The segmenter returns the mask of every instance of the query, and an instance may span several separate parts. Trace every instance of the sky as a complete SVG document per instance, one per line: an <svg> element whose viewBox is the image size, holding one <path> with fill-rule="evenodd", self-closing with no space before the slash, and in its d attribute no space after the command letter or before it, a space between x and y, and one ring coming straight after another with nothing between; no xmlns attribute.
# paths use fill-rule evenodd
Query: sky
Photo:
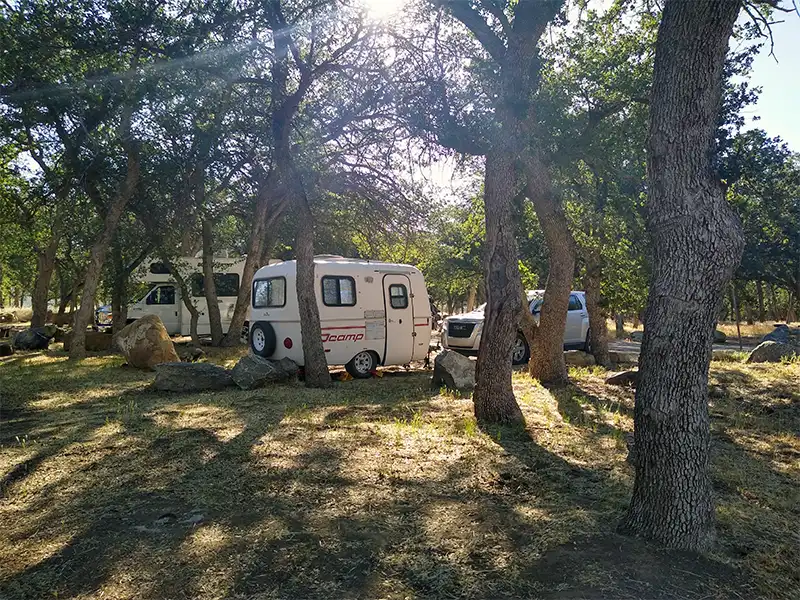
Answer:
<svg viewBox="0 0 800 600"><path fill-rule="evenodd" d="M754 62L751 80L752 85L763 89L756 107L748 107L746 114L760 117L759 121L751 122L750 126L765 129L770 136L780 136L794 152L800 152L800 70L797 65L800 60L800 16L794 13L784 14L778 13L774 18L785 22L773 25L772 30L774 41L774 57L769 56L769 42L767 42Z"/></svg>

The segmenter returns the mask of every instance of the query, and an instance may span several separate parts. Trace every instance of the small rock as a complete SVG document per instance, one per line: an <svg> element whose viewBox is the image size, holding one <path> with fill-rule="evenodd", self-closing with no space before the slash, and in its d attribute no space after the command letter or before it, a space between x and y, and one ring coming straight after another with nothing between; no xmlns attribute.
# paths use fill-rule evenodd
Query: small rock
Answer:
<svg viewBox="0 0 800 600"><path fill-rule="evenodd" d="M726 343L727 339L727 335L723 332L715 329L713 336L713 342L716 343L721 344Z"/></svg>
<svg viewBox="0 0 800 600"><path fill-rule="evenodd" d="M605 379L605 383L608 385L625 386L636 387L639 379L639 371L624 371L622 372L613 374Z"/></svg>
<svg viewBox="0 0 800 600"><path fill-rule="evenodd" d="M593 355L579 350L570 350L564 352L564 357L566 365L579 366L592 366L596 364L596 361Z"/></svg>
<svg viewBox="0 0 800 600"><path fill-rule="evenodd" d="M784 359L790 359L797 355L798 350L789 344L773 341L764 341L751 351L746 361L748 363L779 362Z"/></svg>
<svg viewBox="0 0 800 600"><path fill-rule="evenodd" d="M618 351L609 351L609 357L611 362L619 364L622 363L630 363L634 364L638 363L639 354L634 353L630 353Z"/></svg>
<svg viewBox="0 0 800 600"><path fill-rule="evenodd" d="M10 356L14 354L14 349L11 344L7 343L2 343L0 346L0 357L5 357Z"/></svg>
<svg viewBox="0 0 800 600"><path fill-rule="evenodd" d="M434 361L434 367L432 385L435 389L443 386L452 391L472 391L475 384L475 371L476 363L468 358L454 351L445 350L437 355Z"/></svg>
<svg viewBox="0 0 800 600"><path fill-rule="evenodd" d="M294 362L287 358L276 361L270 360L253 354L249 354L238 361L231 373L232 378L236 385L242 389L249 390L261 387L269 383L285 382L297 376L299 368Z"/></svg>
<svg viewBox="0 0 800 600"><path fill-rule="evenodd" d="M113 346L113 336L107 333L91 331L87 331L85 339L85 350L99 352L103 351L110 351ZM69 351L71 346L73 335L73 331L62 333L57 333L54 340L58 341L60 337L63 342L65 351Z"/></svg>
<svg viewBox="0 0 800 600"><path fill-rule="evenodd" d="M644 333L643 331L635 331L630 334L630 339L633 341L638 342L642 342Z"/></svg>
<svg viewBox="0 0 800 600"><path fill-rule="evenodd" d="M155 365L156 377L152 387L157 390L172 392L192 392L223 389L233 384L230 372L219 366L207 363L188 363L174 362Z"/></svg>

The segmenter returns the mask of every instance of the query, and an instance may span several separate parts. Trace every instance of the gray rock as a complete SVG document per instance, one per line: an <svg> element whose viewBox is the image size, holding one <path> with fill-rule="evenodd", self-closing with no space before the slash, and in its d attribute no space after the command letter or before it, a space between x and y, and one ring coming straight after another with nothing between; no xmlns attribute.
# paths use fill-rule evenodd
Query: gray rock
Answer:
<svg viewBox="0 0 800 600"><path fill-rule="evenodd" d="M789 344L772 341L764 341L751 351L746 361L748 363L779 362L783 359L790 359L798 354L798 350Z"/></svg>
<svg viewBox="0 0 800 600"><path fill-rule="evenodd" d="M593 355L579 350L570 350L564 352L564 357L566 365L579 366L592 366L596 364L596 361Z"/></svg>
<svg viewBox="0 0 800 600"><path fill-rule="evenodd" d="M14 349L11 344L7 343L2 343L0 346L0 357L10 356L14 354Z"/></svg>
<svg viewBox="0 0 800 600"><path fill-rule="evenodd" d="M56 333L57 329L54 325L47 325L43 327L31 328L22 331L17 334L14 340L14 348L17 350L44 350L48 349L50 343Z"/></svg>
<svg viewBox="0 0 800 600"><path fill-rule="evenodd" d="M276 361L271 360L251 354L248 354L237 362L231 373L233 380L238 387L247 390L256 389L270 383L276 383L290 380L297 375L299 368L296 363L287 358Z"/></svg>
<svg viewBox="0 0 800 600"><path fill-rule="evenodd" d="M644 331L635 331L630 334L630 339L633 341L638 342L642 342L644 333L642 332Z"/></svg>
<svg viewBox="0 0 800 600"><path fill-rule="evenodd" d="M763 337L761 342L765 342L769 341L784 344L790 344L790 330L787 324L776 324L774 330Z"/></svg>
<svg viewBox="0 0 800 600"><path fill-rule="evenodd" d="M437 355L434 361L434 368L432 384L434 388L440 388L443 386L452 391L472 391L475 384L475 369L476 363L468 358L454 351L445 350Z"/></svg>
<svg viewBox="0 0 800 600"><path fill-rule="evenodd" d="M617 364L622 363L630 363L634 364L638 363L639 355L635 353L631 353L618 351L609 351L609 357L612 362Z"/></svg>
<svg viewBox="0 0 800 600"><path fill-rule="evenodd" d="M727 339L727 335L723 332L715 329L713 336L713 342L719 344L726 343Z"/></svg>
<svg viewBox="0 0 800 600"><path fill-rule="evenodd" d="M143 369L153 369L157 364L168 363L176 363L181 361L163 324L157 315L147 315L134 321L121 330L114 338L113 342L122 352L131 367Z"/></svg>
<svg viewBox="0 0 800 600"><path fill-rule="evenodd" d="M234 384L230 372L223 368L212 364L204 363L190 363L174 362L172 363L163 363L155 365L156 377L153 388L160 391L179 392L193 392L211 390L221 390Z"/></svg>
<svg viewBox="0 0 800 600"><path fill-rule="evenodd" d="M619 373L616 373L606 378L605 383L609 385L636 387L639 379L639 371L624 371Z"/></svg>

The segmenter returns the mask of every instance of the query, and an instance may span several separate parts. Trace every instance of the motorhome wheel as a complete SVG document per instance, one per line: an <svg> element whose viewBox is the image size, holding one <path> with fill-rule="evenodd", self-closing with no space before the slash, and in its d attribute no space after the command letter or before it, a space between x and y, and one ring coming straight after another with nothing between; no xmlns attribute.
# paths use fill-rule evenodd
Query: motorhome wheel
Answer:
<svg viewBox="0 0 800 600"><path fill-rule="evenodd" d="M275 351L276 345L276 336L273 328L268 322L257 322L250 328L250 345L253 353L259 356L266 357L272 356Z"/></svg>

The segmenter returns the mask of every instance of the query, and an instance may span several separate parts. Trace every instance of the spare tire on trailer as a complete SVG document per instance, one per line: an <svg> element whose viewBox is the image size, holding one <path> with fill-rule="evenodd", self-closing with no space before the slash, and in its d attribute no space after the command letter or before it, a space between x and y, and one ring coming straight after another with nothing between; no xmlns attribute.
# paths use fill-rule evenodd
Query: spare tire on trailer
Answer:
<svg viewBox="0 0 800 600"><path fill-rule="evenodd" d="M250 346L253 353L259 356L267 358L274 354L276 347L276 335L273 327L268 322L258 321L251 326L249 334Z"/></svg>

